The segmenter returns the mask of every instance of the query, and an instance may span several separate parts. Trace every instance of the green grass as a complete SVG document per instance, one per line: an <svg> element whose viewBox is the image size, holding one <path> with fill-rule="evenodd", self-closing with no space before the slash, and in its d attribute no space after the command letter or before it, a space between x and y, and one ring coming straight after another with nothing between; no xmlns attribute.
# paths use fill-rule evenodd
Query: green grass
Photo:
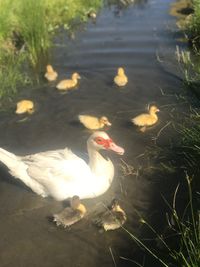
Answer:
<svg viewBox="0 0 200 267"><path fill-rule="evenodd" d="M45 69L44 63L47 63L48 53L49 48L52 46L52 38L56 32L56 30L62 27L69 30L75 21L86 21L88 17L87 15L90 10L96 10L102 6L104 0L28 0L30 1L22 0L0 0L0 77L1 81L0 94L0 98L17 92L17 88L21 85L23 86L27 81L27 75L23 72L26 65L26 70L34 69L34 74L36 71L40 72Z"/></svg>
<svg viewBox="0 0 200 267"><path fill-rule="evenodd" d="M174 3L173 6L174 9L172 13L175 12L178 20L177 23L182 25L181 29L184 33L187 38L190 45L190 49L188 51L179 49L179 47L177 47L176 53L179 65L184 75L184 81L187 87L193 91L199 98L200 96L200 39L200 0L181 0ZM188 15L183 12L187 9L189 10L187 11L192 13Z"/></svg>
<svg viewBox="0 0 200 267"><path fill-rule="evenodd" d="M186 88L194 92L199 99L200 99L200 54L199 54L196 52L195 54L194 51L188 50L184 50L180 49L177 45L176 50L176 56L178 63L180 69L183 74L183 78Z"/></svg>
<svg viewBox="0 0 200 267"><path fill-rule="evenodd" d="M24 61L24 57L25 55L16 56L14 52L7 52L3 51L2 54L0 49L0 79L1 83L0 92L0 98L8 96L11 98L16 94L18 85L21 85L29 82L29 79L24 71L22 71L22 64Z"/></svg>
<svg viewBox="0 0 200 267"><path fill-rule="evenodd" d="M17 21L16 15L14 13L14 8L13 1L9 0L3 1L4 0L0 0L0 39L1 43L3 42L7 43L10 39L15 26L13 25L16 25Z"/></svg>
<svg viewBox="0 0 200 267"><path fill-rule="evenodd" d="M199 156L200 156L200 113L199 115L196 111L195 116L194 113L191 119L189 119L190 123L190 126L181 124L180 126L179 124L178 130L182 138L182 145L187 148L188 148L193 151L193 152Z"/></svg>
<svg viewBox="0 0 200 267"><path fill-rule="evenodd" d="M179 186L178 185L175 191L172 206L164 199L170 211L170 220L167 220L168 226L168 232L171 232L171 236L177 236L178 241L179 245L175 249L173 244L171 244L167 241L170 237L169 233L165 238L162 234L157 233L155 229L144 218L140 217L140 223L147 226L147 227L154 235L155 239L158 243L162 245L162 249L166 250L164 254L158 248L155 250L145 242L142 241L136 236L127 229L123 228L128 234L136 243L139 247L143 249L158 261L161 265L166 267L170 266L193 267L200 267L200 211L195 207L194 202L194 197L192 193L192 187L191 183L192 181L186 173L186 178L188 190L188 203L185 208L184 212L181 214L177 211L176 202L176 197L178 190ZM198 201L200 200L198 195Z"/></svg>
<svg viewBox="0 0 200 267"><path fill-rule="evenodd" d="M50 45L50 36L47 30L47 23L45 15L45 7L46 0L36 0L38 1L32 0L27 1L25 0L20 0L19 3L20 4L18 14L18 22L20 26L20 34L24 40L27 51L28 56L32 65L35 66L38 64L39 58L47 52Z"/></svg>
<svg viewBox="0 0 200 267"><path fill-rule="evenodd" d="M193 0L193 4L194 14L193 13L192 17L188 26L189 36L192 41L194 48L200 48L200 1L198 0Z"/></svg>

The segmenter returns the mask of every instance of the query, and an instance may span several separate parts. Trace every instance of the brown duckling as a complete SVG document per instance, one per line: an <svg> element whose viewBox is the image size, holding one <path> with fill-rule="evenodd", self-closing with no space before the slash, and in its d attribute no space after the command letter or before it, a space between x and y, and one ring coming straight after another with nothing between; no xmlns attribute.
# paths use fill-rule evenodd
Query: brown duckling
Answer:
<svg viewBox="0 0 200 267"><path fill-rule="evenodd" d="M30 100L22 100L17 103L17 107L15 113L18 114L22 114L27 112L28 114L32 114L34 111L34 103Z"/></svg>
<svg viewBox="0 0 200 267"><path fill-rule="evenodd" d="M73 88L77 85L78 81L78 79L80 79L81 78L79 74L77 73L73 73L71 77L71 79L69 79L63 80L58 83L56 87L59 90L68 90Z"/></svg>
<svg viewBox="0 0 200 267"><path fill-rule="evenodd" d="M73 196L70 202L70 207L65 208L64 210L57 214L53 215L54 219L52 219L56 222L57 226L61 225L65 228L70 226L79 221L83 218L86 213L86 209L84 205L82 204L81 204L79 196Z"/></svg>
<svg viewBox="0 0 200 267"><path fill-rule="evenodd" d="M110 207L107 211L100 215L98 219L95 220L95 223L100 227L104 229L105 231L118 229L119 228L126 222L127 218L126 214L122 208L121 208L117 199L113 199L113 200Z"/></svg>
<svg viewBox="0 0 200 267"><path fill-rule="evenodd" d="M51 65L47 65L46 68L46 72L44 76L48 81L52 81L56 80L58 75L56 71L54 71L53 67Z"/></svg>
<svg viewBox="0 0 200 267"><path fill-rule="evenodd" d="M93 130L95 130L103 128L105 126L110 126L112 125L109 121L107 117L103 116L99 118L87 115L79 115L78 117L81 123L87 128Z"/></svg>
<svg viewBox="0 0 200 267"><path fill-rule="evenodd" d="M120 86L124 86L128 83L128 79L126 75L125 76L125 72L123 68L121 67L119 68L118 69L118 73L114 78L114 83L119 86L122 87Z"/></svg>
<svg viewBox="0 0 200 267"><path fill-rule="evenodd" d="M160 111L155 105L154 105L149 108L149 113L144 113L142 114L137 116L131 120L136 126L143 127L140 130L144 132L145 131L147 126L149 126L153 125L158 121L158 117L156 113Z"/></svg>

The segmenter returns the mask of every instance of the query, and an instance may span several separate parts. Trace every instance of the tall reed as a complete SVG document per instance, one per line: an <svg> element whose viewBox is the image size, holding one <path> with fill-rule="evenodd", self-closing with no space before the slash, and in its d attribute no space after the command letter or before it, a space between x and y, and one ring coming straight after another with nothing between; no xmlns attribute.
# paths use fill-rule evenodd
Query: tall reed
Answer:
<svg viewBox="0 0 200 267"><path fill-rule="evenodd" d="M20 33L23 37L26 47L28 51L28 56L33 66L36 66L39 60L40 56L45 54L47 50L50 46L50 37L47 28L45 8L46 6L46 0L36 0L38 1L32 0L27 1L25 0L20 0L20 4L19 15L18 19L20 27Z"/></svg>
<svg viewBox="0 0 200 267"><path fill-rule="evenodd" d="M7 96L11 98L16 94L17 90L17 86L19 86L25 84L25 83L30 82L30 80L27 75L23 70L22 72L22 64L24 61L26 56L25 54L17 55L13 52L7 52L7 54L4 50L2 54L0 48L0 79L1 83L0 92L0 98Z"/></svg>
<svg viewBox="0 0 200 267"><path fill-rule="evenodd" d="M198 48L199 50L200 46L200 1L198 0L194 0L192 1L193 5L194 12L190 21L189 26L188 24L189 35L191 39L195 49Z"/></svg>

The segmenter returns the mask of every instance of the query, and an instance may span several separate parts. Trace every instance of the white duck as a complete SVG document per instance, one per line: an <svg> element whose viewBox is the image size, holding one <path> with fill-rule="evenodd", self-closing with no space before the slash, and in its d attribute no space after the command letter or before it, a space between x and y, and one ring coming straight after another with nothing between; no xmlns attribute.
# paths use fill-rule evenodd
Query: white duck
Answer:
<svg viewBox="0 0 200 267"><path fill-rule="evenodd" d="M114 174L114 167L112 163L109 159L105 159L99 152L100 149L111 150L121 155L124 153L124 149L116 145L105 132L97 131L90 136L87 142L87 145L89 157L89 165L82 159L75 155L72 151L67 148L58 150L43 152L25 156L17 156L1 148L0 149L0 159L9 169L10 174L24 182L24 183L36 193L44 197L51 196L57 200L60 201L78 194L81 199L86 198L93 198L102 194L110 187Z"/></svg>

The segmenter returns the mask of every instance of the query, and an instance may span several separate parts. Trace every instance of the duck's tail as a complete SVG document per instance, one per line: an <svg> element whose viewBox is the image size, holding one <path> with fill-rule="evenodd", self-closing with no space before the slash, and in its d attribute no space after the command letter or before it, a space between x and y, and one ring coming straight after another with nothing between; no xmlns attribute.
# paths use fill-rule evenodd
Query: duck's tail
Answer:
<svg viewBox="0 0 200 267"><path fill-rule="evenodd" d="M43 186L39 183L33 179L28 175L27 170L28 166L26 164L20 156L17 156L12 153L11 153L4 149L0 148L0 161L5 164L8 168L9 169L9 173L14 177L19 179L28 187L32 189L35 193L44 197L45 197L48 195Z"/></svg>
<svg viewBox="0 0 200 267"><path fill-rule="evenodd" d="M20 162L20 157L17 156L12 153L11 153L4 149L0 148L0 161L6 165L9 169L9 170L13 171L12 170L17 167Z"/></svg>

